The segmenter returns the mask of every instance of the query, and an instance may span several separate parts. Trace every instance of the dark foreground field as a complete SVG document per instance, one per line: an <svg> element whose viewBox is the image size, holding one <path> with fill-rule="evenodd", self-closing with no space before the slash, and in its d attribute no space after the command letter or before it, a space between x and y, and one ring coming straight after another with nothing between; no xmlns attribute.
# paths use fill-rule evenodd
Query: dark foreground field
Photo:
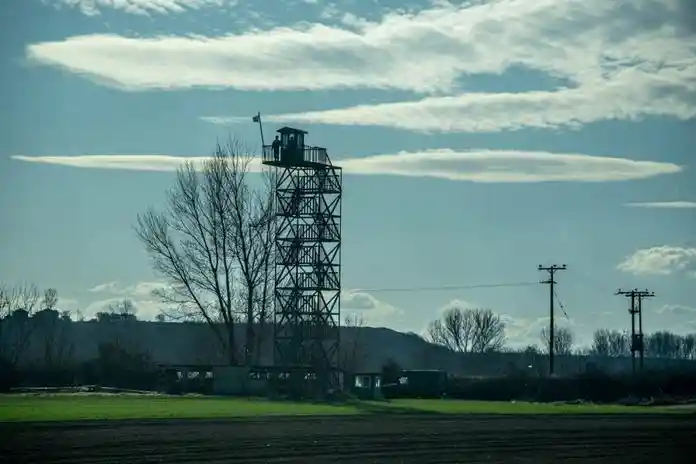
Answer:
<svg viewBox="0 0 696 464"><path fill-rule="evenodd" d="M692 462L696 446L696 420L693 415L466 415L404 415L272 418L237 420L215 420L112 421L32 424L28 423L0 423L0 461L20 463L114 463L118 462L207 463L355 462L442 463L507 462L514 463L578 462L683 463Z"/></svg>

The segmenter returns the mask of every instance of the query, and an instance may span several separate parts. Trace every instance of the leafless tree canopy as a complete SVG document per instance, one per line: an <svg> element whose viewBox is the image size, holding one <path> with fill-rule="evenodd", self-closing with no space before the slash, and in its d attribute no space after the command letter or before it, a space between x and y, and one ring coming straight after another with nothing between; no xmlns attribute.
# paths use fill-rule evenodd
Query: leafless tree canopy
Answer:
<svg viewBox="0 0 696 464"><path fill-rule="evenodd" d="M617 357L630 355L630 337L627 332L621 332L614 330L601 329L594 332L592 347L590 351L592 355Z"/></svg>
<svg viewBox="0 0 696 464"><path fill-rule="evenodd" d="M265 176L262 186L256 189L251 187L247 176L252 157L240 142L230 139L226 145L218 144L214 156L204 164L200 173L191 162L178 170L176 185L167 192L168 207L162 213L151 210L138 217L136 231L151 258L155 270L169 281L168 290L157 292L162 301L174 309L166 313L169 318L204 320L210 325L221 345L226 347L229 363L239 363L234 332L235 323L247 321L244 360L250 362L253 350L254 322L265 322L270 304L270 259L272 251L272 192L269 176Z"/></svg>
<svg viewBox="0 0 696 464"><path fill-rule="evenodd" d="M57 290L53 288L49 288L44 293L43 299L41 303L43 309L35 313L33 319L33 330L32 339L41 341L43 352L43 359L44 367L51 369L64 365L72 357L74 349L74 345L71 339L71 319L69 311L59 311L57 307L58 299L58 294Z"/></svg>
<svg viewBox="0 0 696 464"><path fill-rule="evenodd" d="M345 316L343 326L351 328L350 335L348 339L343 338L341 344L339 363L340 368L349 373L354 373L359 365L367 356L364 337L364 330L366 323L364 316L361 314L356 313Z"/></svg>
<svg viewBox="0 0 696 464"><path fill-rule="evenodd" d="M567 355L572 354L574 343L574 335L571 329L566 327L561 327L555 326L554 333L554 353L560 355ZM542 349L544 353L549 353L550 332L548 327L543 327L540 333L540 338L542 341Z"/></svg>
<svg viewBox="0 0 696 464"><path fill-rule="evenodd" d="M501 318L489 309L468 309L452 308L443 314L442 318L431 322L427 330L430 341L444 346L453 351L465 353L481 353L491 351L500 351L504 346L506 340L505 333L505 325Z"/></svg>
<svg viewBox="0 0 696 464"><path fill-rule="evenodd" d="M49 288L44 292L44 296L42 302L42 309L46 309L55 310L58 302L58 294L56 288Z"/></svg>
<svg viewBox="0 0 696 464"><path fill-rule="evenodd" d="M474 311L474 330L475 336L472 345L472 351L478 353L493 351L501 351L506 343L505 328L505 324L499 316L489 309L479 309Z"/></svg>
<svg viewBox="0 0 696 464"><path fill-rule="evenodd" d="M39 305L40 296L38 288L34 285L23 285L12 287L0 284L0 357L13 364L19 361L27 347L34 328L34 323L30 318L36 311Z"/></svg>
<svg viewBox="0 0 696 464"><path fill-rule="evenodd" d="M136 313L137 310L132 300L126 299L111 304L106 307L105 310L97 312L95 315L96 320L103 322L132 321L137 320Z"/></svg>

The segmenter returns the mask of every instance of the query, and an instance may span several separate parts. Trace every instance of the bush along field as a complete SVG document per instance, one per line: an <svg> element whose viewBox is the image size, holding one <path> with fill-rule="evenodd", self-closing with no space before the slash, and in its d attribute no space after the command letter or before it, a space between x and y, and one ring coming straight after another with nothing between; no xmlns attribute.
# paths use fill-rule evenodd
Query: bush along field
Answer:
<svg viewBox="0 0 696 464"><path fill-rule="evenodd" d="M676 371L663 370L621 375L608 375L599 371L566 377L547 377L531 376L524 373L512 373L506 376L485 378L466 378L448 377L435 389L431 383L400 385L396 382L385 385L381 392L387 398L432 397L488 401L518 401L537 402L580 401L598 403L640 403L664 401L669 402L679 402L683 400L696 399L696 372Z"/></svg>

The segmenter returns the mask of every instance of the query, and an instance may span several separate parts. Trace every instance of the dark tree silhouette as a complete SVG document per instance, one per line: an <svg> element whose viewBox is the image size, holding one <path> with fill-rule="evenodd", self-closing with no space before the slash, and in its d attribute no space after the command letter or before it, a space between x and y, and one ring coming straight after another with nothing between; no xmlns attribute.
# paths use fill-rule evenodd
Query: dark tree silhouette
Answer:
<svg viewBox="0 0 696 464"><path fill-rule="evenodd" d="M239 363L234 328L239 321L247 321L244 361L250 364L254 349L254 321L264 322L267 318L270 301L270 259L272 251L272 193L269 176L265 176L259 188L253 190L247 177L252 157L240 143L231 139L225 146L218 144L214 156L203 164L201 173L191 162L178 169L176 186L167 192L168 208L163 212L150 211L138 217L136 231L151 258L155 270L168 280L169 288L156 292L162 301L175 308L167 313L170 318L204 320L209 324L221 345L226 348L230 365Z"/></svg>
<svg viewBox="0 0 696 464"><path fill-rule="evenodd" d="M505 324L499 316L489 309L466 309L452 308L443 314L442 318L431 322L427 329L429 341L442 345L453 351L467 353L482 353L492 351L499 351L504 347L506 339L505 332Z"/></svg>
<svg viewBox="0 0 696 464"><path fill-rule="evenodd" d="M572 354L575 338L571 329L566 327L560 327L556 326L554 332L554 353L560 355L567 355ZM540 333L540 338L542 342L543 352L548 354L550 338L549 328L543 327Z"/></svg>
<svg viewBox="0 0 696 464"><path fill-rule="evenodd" d="M31 317L37 309L40 297L37 286L27 284L14 287L0 285L0 357L12 365L16 365L19 361L27 348L35 325Z"/></svg>
<svg viewBox="0 0 696 464"><path fill-rule="evenodd" d="M630 355L630 338L627 332L621 332L614 330L600 329L594 332L592 346L590 350L590 354L600 356L618 357Z"/></svg>
<svg viewBox="0 0 696 464"><path fill-rule="evenodd" d="M471 351L474 337L474 312L470 310L463 310L459 308L451 308L443 314L442 318L431 322L428 327L428 335L430 340L435 343L445 346L453 351L466 353Z"/></svg>
<svg viewBox="0 0 696 464"><path fill-rule="evenodd" d="M340 351L339 366L346 374L346 378L350 378L350 375L355 373L360 362L366 358L368 354L365 350L363 335L366 322L363 316L356 313L345 316L343 326L350 328L350 338L346 339L342 337Z"/></svg>

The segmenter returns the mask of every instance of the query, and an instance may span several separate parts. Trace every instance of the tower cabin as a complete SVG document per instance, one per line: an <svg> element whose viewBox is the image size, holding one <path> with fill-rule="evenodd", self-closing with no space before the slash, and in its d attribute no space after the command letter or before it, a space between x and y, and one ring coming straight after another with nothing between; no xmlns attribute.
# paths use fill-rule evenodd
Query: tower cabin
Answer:
<svg viewBox="0 0 696 464"><path fill-rule="evenodd" d="M323 167L331 164L325 148L305 145L305 136L307 132L299 129L288 127L282 127L276 131L278 134L271 145L263 145L263 164L278 167Z"/></svg>

